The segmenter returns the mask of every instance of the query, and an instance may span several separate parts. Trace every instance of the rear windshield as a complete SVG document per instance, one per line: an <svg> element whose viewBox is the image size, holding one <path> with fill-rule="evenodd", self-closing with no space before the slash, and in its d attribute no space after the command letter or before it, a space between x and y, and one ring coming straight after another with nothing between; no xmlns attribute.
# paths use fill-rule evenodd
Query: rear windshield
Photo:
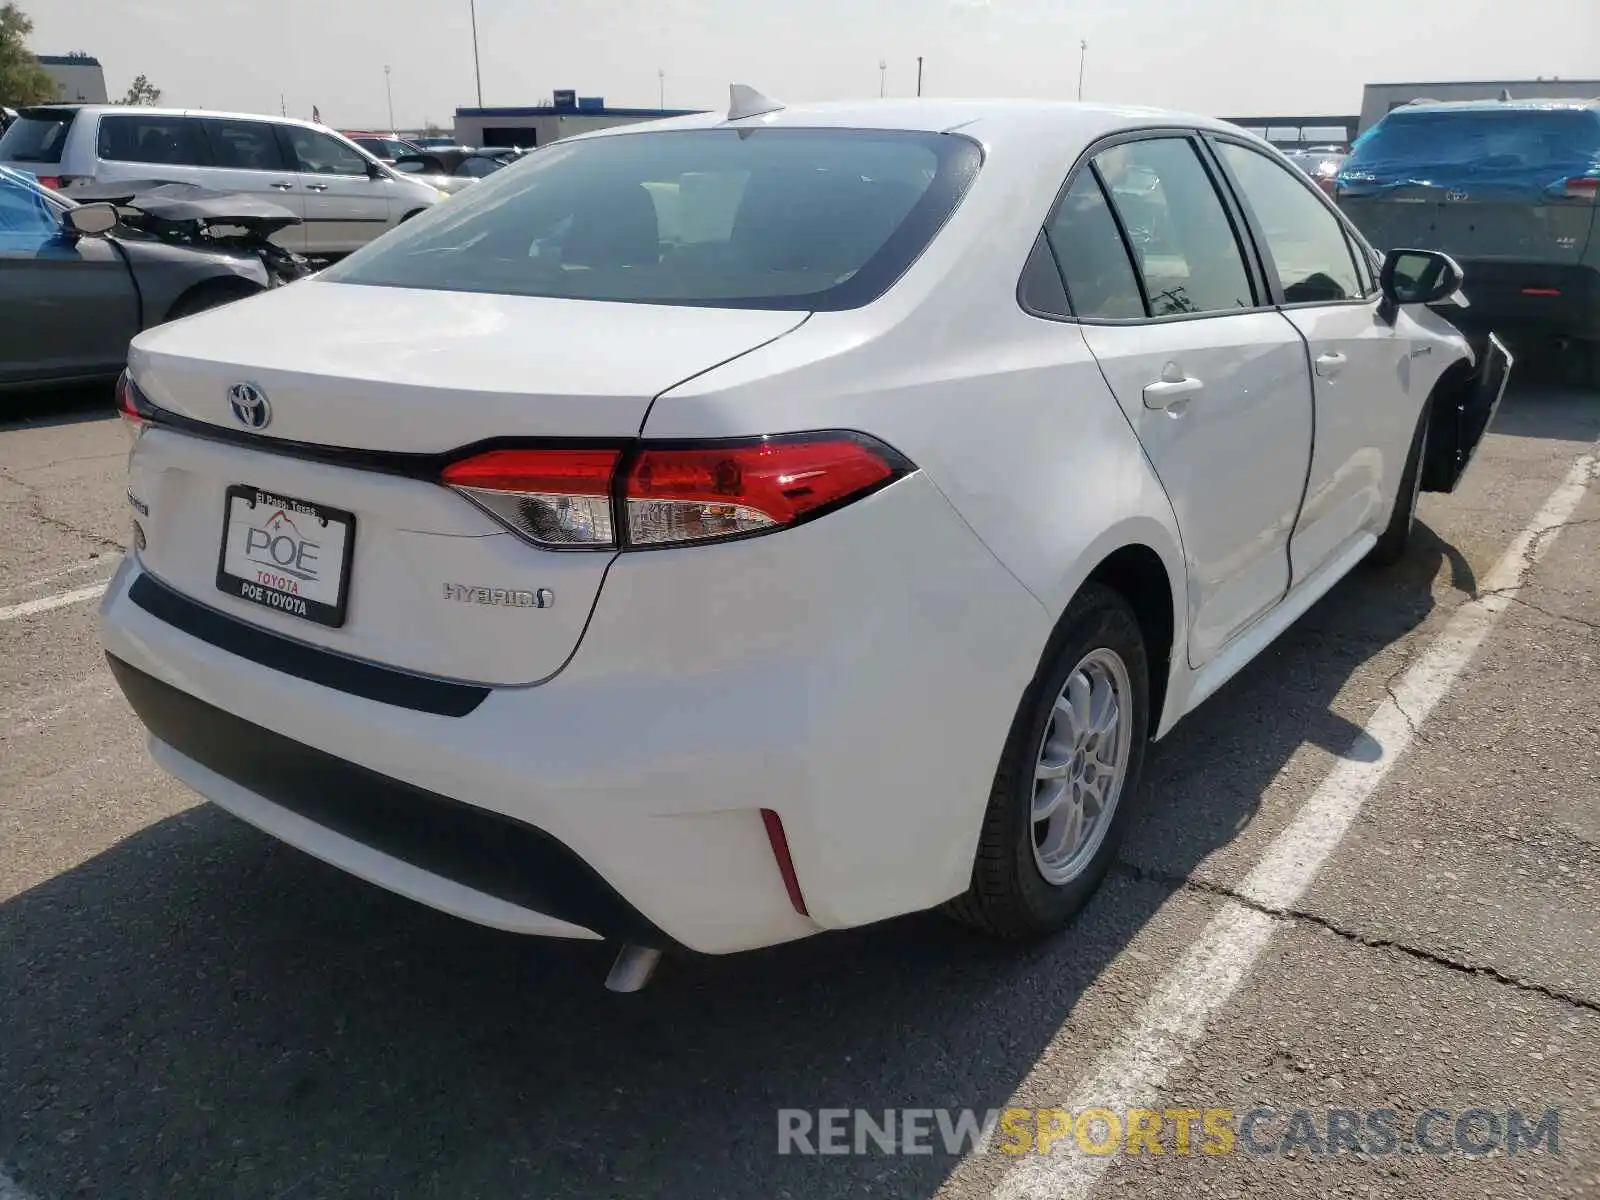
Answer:
<svg viewBox="0 0 1600 1200"><path fill-rule="evenodd" d="M0 161L59 164L63 147L76 112L67 112L57 115L22 115L0 138Z"/></svg>
<svg viewBox="0 0 1600 1200"><path fill-rule="evenodd" d="M893 283L922 251L959 201L981 161L977 144L959 136L907 131L820 129L713 130L636 132L552 145L499 172L322 273L322 278L340 282L472 292L667 304L807 310L844 309L868 303Z"/></svg>
<svg viewBox="0 0 1600 1200"><path fill-rule="evenodd" d="M1573 109L1474 109L1391 113L1358 140L1345 169L1381 172L1386 168L1422 165L1469 167L1482 171L1508 170L1586 170L1600 159L1600 113Z"/></svg>

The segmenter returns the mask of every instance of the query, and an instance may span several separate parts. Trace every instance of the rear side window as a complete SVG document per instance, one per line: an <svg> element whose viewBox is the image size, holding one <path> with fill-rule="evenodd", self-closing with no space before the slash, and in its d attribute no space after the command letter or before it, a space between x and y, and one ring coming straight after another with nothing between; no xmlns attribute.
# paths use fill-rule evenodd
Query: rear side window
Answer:
<svg viewBox="0 0 1600 1200"><path fill-rule="evenodd" d="M287 166L274 127L267 122L215 119L205 121L205 131L211 147L213 165L220 168L267 171L284 171Z"/></svg>
<svg viewBox="0 0 1600 1200"><path fill-rule="evenodd" d="M184 166L209 166L210 156L199 120L187 117L151 114L105 114L100 117L96 152L101 160Z"/></svg>
<svg viewBox="0 0 1600 1200"><path fill-rule="evenodd" d="M631 302L802 310L835 310L867 304L893 283L923 250L958 203L982 159L976 144L960 136L897 130L813 129L709 130L631 133L556 144L494 175L324 272L322 278L352 283Z"/></svg>
<svg viewBox="0 0 1600 1200"><path fill-rule="evenodd" d="M1342 224L1312 191L1306 182L1264 155L1232 142L1219 142L1216 148L1232 173L1264 239L1287 304L1329 302L1361 298L1362 288Z"/></svg>
<svg viewBox="0 0 1600 1200"><path fill-rule="evenodd" d="M1062 269L1073 310L1080 317L1107 319L1145 318L1147 311L1126 245L1094 172L1085 168L1078 173L1046 231Z"/></svg>
<svg viewBox="0 0 1600 1200"><path fill-rule="evenodd" d="M1186 138L1168 137L1136 141L1112 147L1095 156L1095 166L1107 186L1137 262L1152 317L1252 308L1257 300L1228 214L1192 143Z"/></svg>
<svg viewBox="0 0 1600 1200"><path fill-rule="evenodd" d="M72 111L59 114L41 115L23 114L0 138L0 160L24 163L59 164L64 144L76 113Z"/></svg>

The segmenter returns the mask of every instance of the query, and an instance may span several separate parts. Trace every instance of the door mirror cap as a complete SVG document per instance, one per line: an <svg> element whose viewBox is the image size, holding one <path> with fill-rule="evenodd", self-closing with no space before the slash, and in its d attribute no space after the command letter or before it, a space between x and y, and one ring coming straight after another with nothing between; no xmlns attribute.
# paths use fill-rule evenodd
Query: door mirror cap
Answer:
<svg viewBox="0 0 1600 1200"><path fill-rule="evenodd" d="M1380 275L1380 285L1383 297L1391 305L1452 303L1465 308L1468 302L1461 292L1465 274L1458 263L1448 255L1438 251L1417 249L1391 249L1385 256Z"/></svg>
<svg viewBox="0 0 1600 1200"><path fill-rule="evenodd" d="M87 203L68 210L62 219L68 231L78 236L104 236L117 226L119 219L116 207L109 203Z"/></svg>

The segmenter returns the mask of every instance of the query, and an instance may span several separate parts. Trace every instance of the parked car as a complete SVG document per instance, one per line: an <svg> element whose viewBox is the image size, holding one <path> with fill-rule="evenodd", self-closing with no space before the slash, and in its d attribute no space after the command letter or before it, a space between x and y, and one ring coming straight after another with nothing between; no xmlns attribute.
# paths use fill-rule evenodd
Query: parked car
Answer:
<svg viewBox="0 0 1600 1200"><path fill-rule="evenodd" d="M1336 182L1339 171L1349 154L1342 146L1323 146L1286 152L1286 157L1309 176L1323 191L1331 196L1336 194Z"/></svg>
<svg viewBox="0 0 1600 1200"><path fill-rule="evenodd" d="M395 135L358 131L342 131L344 136L380 161L392 165L398 158L417 154L422 151L417 145Z"/></svg>
<svg viewBox="0 0 1600 1200"><path fill-rule="evenodd" d="M461 191L477 180L491 174L521 157L524 151L509 149L458 149L452 150L437 150L399 157L392 165L394 169L452 194Z"/></svg>
<svg viewBox="0 0 1600 1200"><path fill-rule="evenodd" d="M1357 565L1405 553L1419 487L1450 491L1470 458L1511 364L1493 340L1480 353L1426 305L1457 294L1461 274L1445 254L1398 252L1382 263L1324 195L1266 144L1225 123L1138 108L948 100L787 108L738 87L732 109L558 142L300 285L137 338L121 390L139 532L103 603L103 642L162 767L227 810L365 880L506 931L623 942L613 986L638 987L658 950L738 951L939 905L991 935L1030 938L1061 928L1095 890L1131 820L1145 747L1212 694ZM1120 210L1130 195L1161 207L1159 248L1129 244Z"/></svg>
<svg viewBox="0 0 1600 1200"><path fill-rule="evenodd" d="M425 136L408 139L413 145L425 150L442 149L456 147L457 143L453 137L441 135Z"/></svg>
<svg viewBox="0 0 1600 1200"><path fill-rule="evenodd" d="M95 105L52 105L21 109L18 121L0 139L0 164L32 172L48 187L67 190L82 183L154 178L198 185L214 191L257 195L285 206L301 218L301 224L282 230L277 239L285 248L320 257L350 252L442 199L442 192L387 168L347 140L325 128L292 119L185 110Z"/></svg>
<svg viewBox="0 0 1600 1200"><path fill-rule="evenodd" d="M0 166L0 389L114 378L125 365L129 340L140 330L260 292L273 282L260 254L237 240L212 241L184 232L195 221L164 220L165 232L157 234L120 221L116 206L106 203L81 204L41 186L32 176ZM285 223L293 223L293 215L280 209Z"/></svg>
<svg viewBox="0 0 1600 1200"><path fill-rule="evenodd" d="M1458 259L1467 271L1470 308L1454 317L1468 329L1492 328L1510 336L1571 339L1591 382L1600 386L1600 237L1595 233L1600 191L1600 101L1538 100L1413 104L1391 112L1359 138L1338 176L1338 204L1376 246L1440 248Z"/></svg>

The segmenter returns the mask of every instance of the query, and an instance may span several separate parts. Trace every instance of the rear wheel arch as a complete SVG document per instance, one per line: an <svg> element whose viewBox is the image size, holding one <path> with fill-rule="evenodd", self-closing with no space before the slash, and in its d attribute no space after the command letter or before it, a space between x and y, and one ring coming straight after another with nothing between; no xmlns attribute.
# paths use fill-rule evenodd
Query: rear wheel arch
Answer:
<svg viewBox="0 0 1600 1200"><path fill-rule="evenodd" d="M1173 582L1161 557L1153 548L1141 543L1128 543L1111 552L1088 574L1086 581L1101 584L1118 593L1133 609L1143 635L1150 669L1150 728L1152 732L1159 728L1166 696L1176 632Z"/></svg>
<svg viewBox="0 0 1600 1200"><path fill-rule="evenodd" d="M422 207L410 210L401 216L397 224L403 224L424 211Z"/></svg>

